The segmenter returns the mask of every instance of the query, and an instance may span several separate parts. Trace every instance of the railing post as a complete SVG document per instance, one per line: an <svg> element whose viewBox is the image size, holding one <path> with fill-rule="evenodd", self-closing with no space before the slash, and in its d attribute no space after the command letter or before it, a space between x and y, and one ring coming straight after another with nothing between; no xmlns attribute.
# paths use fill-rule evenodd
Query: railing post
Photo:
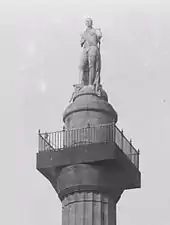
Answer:
<svg viewBox="0 0 170 225"><path fill-rule="evenodd" d="M88 120L87 126L86 130L87 128L87 134L86 132L87 136L87 144L89 142L90 138L90 124Z"/></svg>
<svg viewBox="0 0 170 225"><path fill-rule="evenodd" d="M59 149L59 144L60 136L60 132L57 132L57 149Z"/></svg>
<svg viewBox="0 0 170 225"><path fill-rule="evenodd" d="M59 131L58 134L58 149L62 148L61 147L61 135L62 131Z"/></svg>
<svg viewBox="0 0 170 225"><path fill-rule="evenodd" d="M56 146L56 133L55 131L54 141L55 149L57 149Z"/></svg>
<svg viewBox="0 0 170 225"><path fill-rule="evenodd" d="M137 155L137 167L139 170L139 160L140 150L138 148Z"/></svg>
<svg viewBox="0 0 170 225"><path fill-rule="evenodd" d="M97 139L97 130L95 126L93 126L93 132L95 143Z"/></svg>
<svg viewBox="0 0 170 225"><path fill-rule="evenodd" d="M54 145L54 133L52 133L51 136L51 144L53 148Z"/></svg>
<svg viewBox="0 0 170 225"><path fill-rule="evenodd" d="M46 147L46 142L45 141L47 141L48 139L48 133L46 131L44 135L45 142L44 139L43 142L43 150L47 151L45 150L47 150Z"/></svg>
<svg viewBox="0 0 170 225"><path fill-rule="evenodd" d="M123 150L123 138L124 140L123 135L124 137L123 132L123 128L121 131L121 142L122 152Z"/></svg>
<svg viewBox="0 0 170 225"><path fill-rule="evenodd" d="M65 125L63 125L63 133L62 137L63 135L62 145L62 149L64 149L66 145L67 138L67 134L66 131L65 133L66 129Z"/></svg>
<svg viewBox="0 0 170 225"><path fill-rule="evenodd" d="M131 138L129 144L130 142L130 156L132 162L132 156L133 158L132 153L132 140Z"/></svg>
<svg viewBox="0 0 170 225"><path fill-rule="evenodd" d="M115 122L112 123L113 135L113 141L115 144L116 138L116 129Z"/></svg>

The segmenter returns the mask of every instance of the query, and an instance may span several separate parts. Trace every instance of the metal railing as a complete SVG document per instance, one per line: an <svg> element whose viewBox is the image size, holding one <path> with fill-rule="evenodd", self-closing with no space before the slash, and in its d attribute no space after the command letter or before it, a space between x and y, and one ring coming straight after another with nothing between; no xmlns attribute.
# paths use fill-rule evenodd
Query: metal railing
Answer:
<svg viewBox="0 0 170 225"><path fill-rule="evenodd" d="M133 147L132 142L127 140L123 133L123 131L120 131L115 124L103 124L101 125L93 126L89 126L84 128L67 130L65 129L61 131L54 132L48 133L47 132L43 133L42 134L39 130L39 152L44 151L55 151L62 150L65 148L78 147L84 145L94 144L97 143L115 143L125 154L134 165L138 168L139 168L139 149L138 151Z"/></svg>

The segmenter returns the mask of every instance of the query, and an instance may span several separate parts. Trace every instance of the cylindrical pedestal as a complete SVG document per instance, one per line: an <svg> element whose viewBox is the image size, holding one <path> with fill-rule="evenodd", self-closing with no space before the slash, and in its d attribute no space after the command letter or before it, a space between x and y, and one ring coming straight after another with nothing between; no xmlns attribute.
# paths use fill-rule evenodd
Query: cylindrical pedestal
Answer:
<svg viewBox="0 0 170 225"><path fill-rule="evenodd" d="M77 129L87 127L88 125L93 126L104 124L116 123L118 118L117 119L117 114L115 110L113 108L108 102L107 96L106 92L102 89L101 90L101 96L98 96L96 92L94 90L93 86L89 85L90 86L85 86L80 90L78 92L74 98L72 103L67 107L63 115L63 120L65 124L65 128L68 130L76 128Z"/></svg>
<svg viewBox="0 0 170 225"><path fill-rule="evenodd" d="M116 225L116 204L113 198L103 194L90 192L76 192L72 194L65 197L62 202L62 225Z"/></svg>

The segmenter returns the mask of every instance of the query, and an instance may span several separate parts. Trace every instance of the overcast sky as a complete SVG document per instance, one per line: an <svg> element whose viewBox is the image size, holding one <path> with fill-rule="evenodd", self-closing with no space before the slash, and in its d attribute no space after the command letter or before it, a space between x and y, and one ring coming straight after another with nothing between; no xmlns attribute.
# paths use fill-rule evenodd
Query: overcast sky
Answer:
<svg viewBox="0 0 170 225"><path fill-rule="evenodd" d="M170 127L170 5L164 1L136 0L116 0L88 1L72 0L68 1L48 0L0 0L0 100L1 106L0 110L1 160L0 224L11 225L54 225L61 224L61 204L54 190L50 184L36 169L36 155L38 144L37 130L48 131L60 130L62 126L62 114L67 105L73 90L72 85L78 82L78 67L81 50L79 44L80 34L84 29L84 19L87 15L94 19L94 26L102 29L103 37L101 49L102 59L102 70L101 77L103 86L109 96L109 100L119 115L118 127L123 128L126 136L133 139L133 144L141 150L140 163L140 168L142 175L142 188L124 192L117 206L118 225L170 225L170 174L170 149L168 140Z"/></svg>

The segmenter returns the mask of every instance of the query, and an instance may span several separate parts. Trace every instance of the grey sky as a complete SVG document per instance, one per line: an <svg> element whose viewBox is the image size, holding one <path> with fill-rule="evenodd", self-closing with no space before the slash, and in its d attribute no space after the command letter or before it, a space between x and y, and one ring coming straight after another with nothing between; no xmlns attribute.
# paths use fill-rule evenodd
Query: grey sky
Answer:
<svg viewBox="0 0 170 225"><path fill-rule="evenodd" d="M72 85L78 81L78 67L80 54L79 35L84 28L84 17L91 16L94 20L94 26L102 28L103 38L101 49L102 53L102 83L109 96L109 100L118 113L119 117L118 126L124 129L125 134L128 138L132 137L135 146L140 148L141 152L140 161L140 167L142 174L142 189L124 192L117 208L118 214L118 225L170 225L169 215L170 209L170 177L168 172L170 168L169 130L170 124L170 45L170 5L163 1L138 0L134 1L127 0L77 1L73 0L67 1L47 0L19 0L14 1L0 0L0 58L1 62L0 71L1 133L1 208L0 224L27 225L52 225L61 224L61 205L55 192L49 183L35 168L35 160L38 143L36 133L38 129L50 131L61 129L62 125L62 114L72 93Z"/></svg>

